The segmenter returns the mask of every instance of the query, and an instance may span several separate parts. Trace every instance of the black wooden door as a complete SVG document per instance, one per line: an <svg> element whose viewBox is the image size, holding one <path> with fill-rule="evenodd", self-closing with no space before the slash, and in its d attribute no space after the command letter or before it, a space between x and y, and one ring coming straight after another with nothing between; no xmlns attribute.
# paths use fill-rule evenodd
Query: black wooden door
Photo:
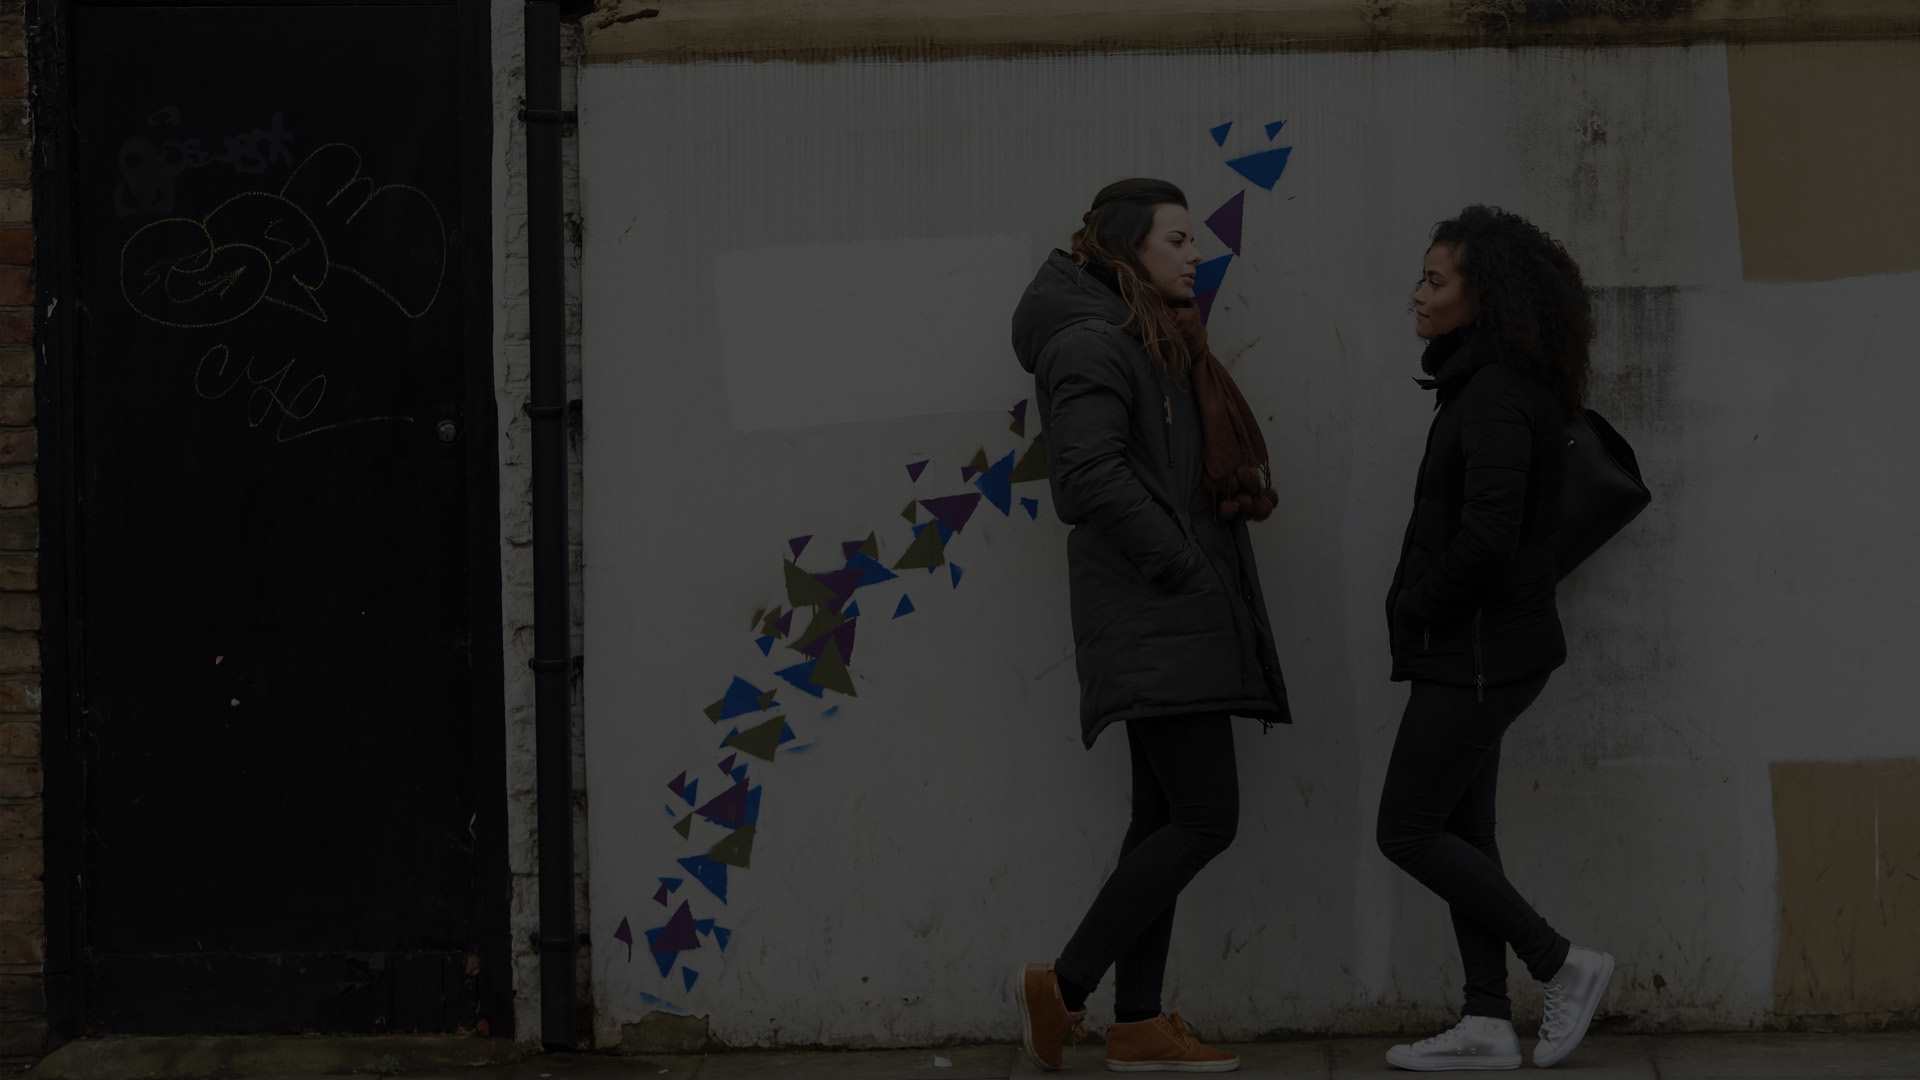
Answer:
<svg viewBox="0 0 1920 1080"><path fill-rule="evenodd" d="M71 6L74 419L76 747L84 797L79 970L83 1026L96 1032L449 1030L506 1024L503 736L498 691L497 508L486 273L489 135L482 6L447 3Z"/></svg>

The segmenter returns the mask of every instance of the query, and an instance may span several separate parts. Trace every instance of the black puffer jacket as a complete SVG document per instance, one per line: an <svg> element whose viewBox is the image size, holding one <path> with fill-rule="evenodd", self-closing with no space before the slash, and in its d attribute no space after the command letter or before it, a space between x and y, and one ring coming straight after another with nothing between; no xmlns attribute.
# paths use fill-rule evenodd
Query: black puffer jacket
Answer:
<svg viewBox="0 0 1920 1080"><path fill-rule="evenodd" d="M1500 363L1459 335L1436 340L1428 349L1427 365L1439 403L1416 482L1414 508L1386 603L1395 681L1414 680L1483 688L1526 681L1557 669L1566 659L1566 644L1555 601L1556 567L1551 545L1563 477L1566 413L1542 380L1514 364Z"/></svg>
<svg viewBox="0 0 1920 1080"><path fill-rule="evenodd" d="M1056 250L1038 272L1012 317L1013 345L1021 365L1034 375L1055 506L1061 519L1074 527L1067 542L1071 611L1080 686L1082 739L1089 748L1106 725L1119 721L1221 711L1274 723L1289 721L1284 684L1245 523L1221 521L1204 493L1200 419L1189 386L1175 384L1124 327L1129 312L1116 292Z"/></svg>

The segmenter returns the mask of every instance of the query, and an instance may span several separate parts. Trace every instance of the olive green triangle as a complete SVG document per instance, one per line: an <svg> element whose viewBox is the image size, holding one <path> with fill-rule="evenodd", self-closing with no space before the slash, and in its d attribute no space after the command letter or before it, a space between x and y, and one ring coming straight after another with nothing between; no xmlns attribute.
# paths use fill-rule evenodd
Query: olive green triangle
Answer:
<svg viewBox="0 0 1920 1080"><path fill-rule="evenodd" d="M878 561L880 555L879 544L877 538L877 534L871 532L859 549L860 553Z"/></svg>
<svg viewBox="0 0 1920 1080"><path fill-rule="evenodd" d="M763 635L778 638L781 634L778 624L783 612L778 606L766 612L764 618L760 624L760 630Z"/></svg>
<svg viewBox="0 0 1920 1080"><path fill-rule="evenodd" d="M1044 479L1048 477L1048 458L1045 441L1045 432L1043 431L1035 437L1017 463L1013 471L1010 482L1016 484Z"/></svg>
<svg viewBox="0 0 1920 1080"><path fill-rule="evenodd" d="M848 621L845 616L827 607L816 608L808 625L802 634L789 644L789 648L803 651L824 636L833 632Z"/></svg>
<svg viewBox="0 0 1920 1080"><path fill-rule="evenodd" d="M715 702L706 707L703 711L710 721L716 723L722 718L724 711L724 702Z"/></svg>
<svg viewBox="0 0 1920 1080"><path fill-rule="evenodd" d="M755 826L742 826L717 842L707 854L708 858L723 864L740 868L750 868L751 854L755 836Z"/></svg>
<svg viewBox="0 0 1920 1080"><path fill-rule="evenodd" d="M858 697L845 662L839 651L837 643L830 640L813 669L810 678L815 685L836 691L850 697Z"/></svg>
<svg viewBox="0 0 1920 1080"><path fill-rule="evenodd" d="M786 586L789 604L793 607L832 605L836 598L827 586L789 560L784 565Z"/></svg>
<svg viewBox="0 0 1920 1080"><path fill-rule="evenodd" d="M724 741L723 746L737 749L751 756L767 761L774 761L786 723L786 717L779 716L749 729L730 736Z"/></svg>
<svg viewBox="0 0 1920 1080"><path fill-rule="evenodd" d="M969 467L976 472L985 472L991 467L984 447L976 450L976 454L970 462Z"/></svg>
<svg viewBox="0 0 1920 1080"><path fill-rule="evenodd" d="M901 559L894 564L894 569L933 569L945 563L944 545L938 524L928 523L920 532Z"/></svg>
<svg viewBox="0 0 1920 1080"><path fill-rule="evenodd" d="M910 500L899 516L911 524L918 524L918 519L917 514L918 508L918 504L917 500Z"/></svg>
<svg viewBox="0 0 1920 1080"><path fill-rule="evenodd" d="M750 628L761 628L764 619L768 613L765 608L756 608L754 613L750 622Z"/></svg>
<svg viewBox="0 0 1920 1080"><path fill-rule="evenodd" d="M690 838L691 826L694 817L690 814L675 825L675 831L684 839Z"/></svg>

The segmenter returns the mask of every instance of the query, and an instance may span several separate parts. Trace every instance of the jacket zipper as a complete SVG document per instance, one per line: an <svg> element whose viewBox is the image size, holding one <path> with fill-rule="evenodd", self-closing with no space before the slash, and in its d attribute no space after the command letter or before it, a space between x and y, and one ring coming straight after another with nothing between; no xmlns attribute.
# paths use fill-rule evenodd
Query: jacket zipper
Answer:
<svg viewBox="0 0 1920 1080"><path fill-rule="evenodd" d="M1173 421L1170 394L1163 392L1164 424L1167 465L1171 471L1174 465L1173 432Z"/></svg>
<svg viewBox="0 0 1920 1080"><path fill-rule="evenodd" d="M1473 635L1473 645L1475 668L1475 683L1478 702L1484 703L1486 682L1485 678L1481 637L1482 609L1476 609L1474 616Z"/></svg>

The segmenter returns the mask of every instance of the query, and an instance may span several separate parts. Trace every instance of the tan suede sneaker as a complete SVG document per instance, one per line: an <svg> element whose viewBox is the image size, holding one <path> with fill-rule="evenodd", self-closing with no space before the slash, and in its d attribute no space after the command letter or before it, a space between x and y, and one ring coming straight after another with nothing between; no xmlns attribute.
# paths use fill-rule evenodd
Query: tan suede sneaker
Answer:
<svg viewBox="0 0 1920 1080"><path fill-rule="evenodd" d="M1055 973L1049 964L1028 964L1017 974L1015 985L1023 1026L1023 1047L1029 1059L1042 1070L1055 1071L1062 1068L1064 1045L1080 1031L1085 1015L1084 1010L1070 1013L1064 1002Z"/></svg>
<svg viewBox="0 0 1920 1080"><path fill-rule="evenodd" d="M1114 1072L1154 1072L1216 1073L1236 1071L1241 1064L1237 1056L1205 1045L1193 1036L1177 1012L1145 1021L1110 1026L1107 1030L1106 1068Z"/></svg>

